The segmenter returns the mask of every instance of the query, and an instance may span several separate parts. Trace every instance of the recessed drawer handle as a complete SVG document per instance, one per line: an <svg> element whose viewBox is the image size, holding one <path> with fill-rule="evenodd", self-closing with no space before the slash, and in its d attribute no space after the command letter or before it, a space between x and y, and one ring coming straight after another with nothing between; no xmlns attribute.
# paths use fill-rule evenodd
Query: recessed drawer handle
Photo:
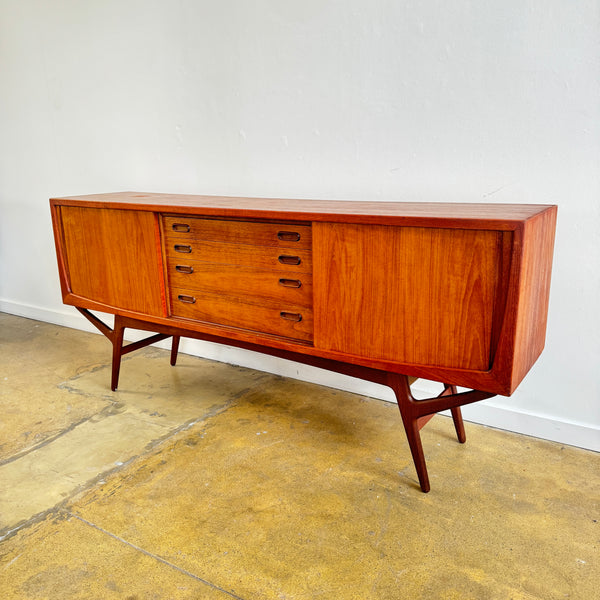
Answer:
<svg viewBox="0 0 600 600"><path fill-rule="evenodd" d="M190 227L188 224L182 223L173 223L172 226L172 230L178 232L190 232Z"/></svg>
<svg viewBox="0 0 600 600"><path fill-rule="evenodd" d="M182 302L182 303L193 304L196 302L196 298L192 296L184 295L178 295L178 300Z"/></svg>
<svg viewBox="0 0 600 600"><path fill-rule="evenodd" d="M290 279L281 278L280 280L279 278L279 284L285 287L294 288L300 288L302 284L300 280Z"/></svg>
<svg viewBox="0 0 600 600"><path fill-rule="evenodd" d="M298 322L302 321L302 315L299 313L293 313L289 312L281 311L280 316L284 319L296 322Z"/></svg>
<svg viewBox="0 0 600 600"><path fill-rule="evenodd" d="M181 253L191 253L193 248L189 245L185 245L177 244L175 245L174 246L174 250Z"/></svg>
<svg viewBox="0 0 600 600"><path fill-rule="evenodd" d="M190 274L191 274L195 271L194 270L192 266L182 265L176 265L175 270L181 273Z"/></svg>
<svg viewBox="0 0 600 600"><path fill-rule="evenodd" d="M300 257L296 256L295 256L282 255L278 257L279 262L283 264L290 265L300 265L301 261Z"/></svg>
<svg viewBox="0 0 600 600"><path fill-rule="evenodd" d="M282 241L290 241L295 242L299 241L301 237L300 233L296 232L284 231L280 231L277 235L278 239Z"/></svg>

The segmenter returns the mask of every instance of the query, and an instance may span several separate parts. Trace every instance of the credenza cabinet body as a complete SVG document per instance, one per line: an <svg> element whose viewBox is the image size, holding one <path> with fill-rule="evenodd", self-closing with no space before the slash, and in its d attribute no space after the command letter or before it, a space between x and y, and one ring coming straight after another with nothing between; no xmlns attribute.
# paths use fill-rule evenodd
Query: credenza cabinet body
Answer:
<svg viewBox="0 0 600 600"><path fill-rule="evenodd" d="M191 336L296 353L439 381L493 393L510 395L537 359L544 346L556 215L555 206L418 203L329 202L126 193L51 199L51 205L63 298L67 304L136 319L150 324L175 326Z"/></svg>

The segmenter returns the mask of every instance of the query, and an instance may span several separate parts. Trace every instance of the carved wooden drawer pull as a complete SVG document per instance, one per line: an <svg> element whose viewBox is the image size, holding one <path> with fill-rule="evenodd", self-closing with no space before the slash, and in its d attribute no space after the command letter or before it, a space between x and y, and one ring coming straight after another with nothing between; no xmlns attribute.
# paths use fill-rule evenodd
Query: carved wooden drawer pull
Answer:
<svg viewBox="0 0 600 600"><path fill-rule="evenodd" d="M190 232L190 225L189 225L185 223L173 223L172 226L172 230L178 232L186 232L184 233Z"/></svg>
<svg viewBox="0 0 600 600"><path fill-rule="evenodd" d="M191 274L195 271L194 270L192 266L184 265L176 265L175 270L181 273L190 274Z"/></svg>
<svg viewBox="0 0 600 600"><path fill-rule="evenodd" d="M302 284L300 280L290 279L281 278L280 280L279 278L279 284L285 287L294 288L300 288Z"/></svg>
<svg viewBox="0 0 600 600"><path fill-rule="evenodd" d="M279 262L283 264L290 265L299 265L301 264L301 260L299 256L294 256L282 255L278 257Z"/></svg>
<svg viewBox="0 0 600 600"><path fill-rule="evenodd" d="M302 315L299 313L293 313L289 312L281 311L280 316L284 319L296 322L298 322L302 321Z"/></svg>
<svg viewBox="0 0 600 600"><path fill-rule="evenodd" d="M193 248L189 245L176 244L175 246L174 244L174 250L181 253L191 253Z"/></svg>
<svg viewBox="0 0 600 600"><path fill-rule="evenodd" d="M178 295L178 300L182 302L182 303L193 304L196 302L196 298L192 296L186 295Z"/></svg>
<svg viewBox="0 0 600 600"><path fill-rule="evenodd" d="M300 233L296 232L284 231L279 231L277 235L278 239L282 241L288 241L295 242L299 241L301 237Z"/></svg>

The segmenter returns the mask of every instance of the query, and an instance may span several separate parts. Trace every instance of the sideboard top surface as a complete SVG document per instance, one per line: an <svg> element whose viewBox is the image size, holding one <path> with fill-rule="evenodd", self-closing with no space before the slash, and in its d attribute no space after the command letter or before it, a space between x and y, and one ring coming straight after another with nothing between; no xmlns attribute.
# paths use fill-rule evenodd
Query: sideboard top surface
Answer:
<svg viewBox="0 0 600 600"><path fill-rule="evenodd" d="M118 192L112 193L53 198L50 203L57 205L83 206L103 208L146 210L178 214L196 214L206 216L257 219L273 219L359 223L460 228L484 228L513 230L525 222L554 207L550 205L421 202L351 201L335 201L190 195L134 192Z"/></svg>

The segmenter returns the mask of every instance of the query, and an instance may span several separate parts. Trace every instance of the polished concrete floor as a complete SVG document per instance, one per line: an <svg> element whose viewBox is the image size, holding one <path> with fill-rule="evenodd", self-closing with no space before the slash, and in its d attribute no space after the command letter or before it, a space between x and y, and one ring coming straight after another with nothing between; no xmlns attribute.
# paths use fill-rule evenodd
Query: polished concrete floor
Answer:
<svg viewBox="0 0 600 600"><path fill-rule="evenodd" d="M419 489L397 408L392 404L264 373L181 355L177 367L169 367L168 352L151 347L124 357L119 392L109 392L110 344L99 336L0 313L0 598L5 599L117 598L122 599L355 599L592 600L600 597L600 454L466 423L467 445L457 444L450 419L436 416L422 433L433 490L425 496Z"/></svg>

